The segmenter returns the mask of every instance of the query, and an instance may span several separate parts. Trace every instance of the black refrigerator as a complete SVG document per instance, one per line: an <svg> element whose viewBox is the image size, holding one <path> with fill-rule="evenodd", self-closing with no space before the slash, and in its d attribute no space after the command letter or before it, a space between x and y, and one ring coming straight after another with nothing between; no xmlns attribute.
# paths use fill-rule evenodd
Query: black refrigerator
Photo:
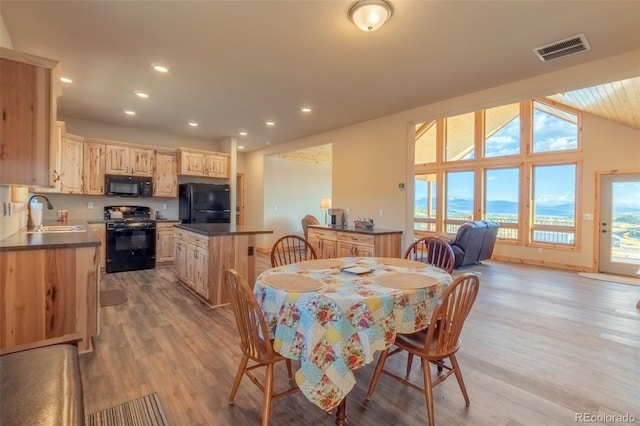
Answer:
<svg viewBox="0 0 640 426"><path fill-rule="evenodd" d="M184 223L230 223L230 185L224 184L187 183L179 185L179 219Z"/></svg>

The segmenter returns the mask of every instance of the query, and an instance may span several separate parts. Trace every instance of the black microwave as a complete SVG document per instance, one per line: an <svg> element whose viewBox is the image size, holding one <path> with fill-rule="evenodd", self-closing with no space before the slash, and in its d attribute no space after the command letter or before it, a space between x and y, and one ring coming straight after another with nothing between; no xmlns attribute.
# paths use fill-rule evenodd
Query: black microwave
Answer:
<svg viewBox="0 0 640 426"><path fill-rule="evenodd" d="M105 195L110 196L135 197L152 197L152 178L148 177L127 176L113 175L105 175Z"/></svg>

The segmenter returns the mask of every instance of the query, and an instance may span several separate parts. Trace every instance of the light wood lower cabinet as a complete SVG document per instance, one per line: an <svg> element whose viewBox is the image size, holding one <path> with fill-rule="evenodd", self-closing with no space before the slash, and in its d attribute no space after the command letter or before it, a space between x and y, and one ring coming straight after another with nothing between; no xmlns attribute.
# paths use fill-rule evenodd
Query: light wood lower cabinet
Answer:
<svg viewBox="0 0 640 426"><path fill-rule="evenodd" d="M95 224L88 224L88 228L95 233L95 234L100 240L101 244L99 248L99 254L100 258L99 263L101 270L104 271L106 267L106 243L107 245L106 236L106 225L103 223L97 223Z"/></svg>
<svg viewBox="0 0 640 426"><path fill-rule="evenodd" d="M313 229L309 228L308 233L308 240L314 249L318 258L321 259L333 258L337 257L337 235L336 231L319 229Z"/></svg>
<svg viewBox="0 0 640 426"><path fill-rule="evenodd" d="M0 252L0 294L4 295L0 299L0 349L62 336L66 334L78 333L83 337L79 345L79 352L92 351L91 337L96 336L99 330L99 255L98 246L86 247L6 251Z"/></svg>
<svg viewBox="0 0 640 426"><path fill-rule="evenodd" d="M308 239L316 252L318 258L324 259L338 257L401 257L401 231L377 231L335 230L310 226L308 229Z"/></svg>
<svg viewBox="0 0 640 426"><path fill-rule="evenodd" d="M217 306L229 303L229 298L224 279L225 269L236 269L251 285L255 282L256 276L255 257L254 252L256 245L256 235L247 233L209 236L176 228L175 237L175 254L174 265L178 281L186 288L210 306Z"/></svg>
<svg viewBox="0 0 640 426"><path fill-rule="evenodd" d="M209 255L209 238L205 236L176 229L175 232L175 254L174 265L178 279L189 288L203 298L208 300L210 295L210 291L208 283Z"/></svg>
<svg viewBox="0 0 640 426"><path fill-rule="evenodd" d="M173 263L175 254L175 230L174 225L181 222L176 221L171 222L156 222L156 266L164 265Z"/></svg>

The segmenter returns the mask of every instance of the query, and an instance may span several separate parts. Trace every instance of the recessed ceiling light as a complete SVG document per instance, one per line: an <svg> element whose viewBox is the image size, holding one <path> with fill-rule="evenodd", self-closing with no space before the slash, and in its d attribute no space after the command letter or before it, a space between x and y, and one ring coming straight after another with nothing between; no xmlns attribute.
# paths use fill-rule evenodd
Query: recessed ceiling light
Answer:
<svg viewBox="0 0 640 426"><path fill-rule="evenodd" d="M64 82L65 83L71 83L73 82L70 78L66 77L60 77L60 81Z"/></svg>
<svg viewBox="0 0 640 426"><path fill-rule="evenodd" d="M132 110L124 110L124 113L131 116L135 116L136 114L136 112Z"/></svg>
<svg viewBox="0 0 640 426"><path fill-rule="evenodd" d="M269 146L271 145L271 142L266 142L266 145Z"/></svg>
<svg viewBox="0 0 640 426"><path fill-rule="evenodd" d="M189 121L191 122L188 122L188 125L192 127L198 127L199 123L193 121Z"/></svg>
<svg viewBox="0 0 640 426"><path fill-rule="evenodd" d="M237 147L239 148L237 149L243 150L245 147L241 145Z"/></svg>
<svg viewBox="0 0 640 426"><path fill-rule="evenodd" d="M271 121L267 121L264 123L268 126L275 126L275 122Z"/></svg>
<svg viewBox="0 0 640 426"><path fill-rule="evenodd" d="M152 64L153 69L161 73L166 73L170 70L167 67L159 64Z"/></svg>
<svg viewBox="0 0 640 426"><path fill-rule="evenodd" d="M245 131L241 131L238 133L242 136L247 136L248 134L249 133Z"/></svg>
<svg viewBox="0 0 640 426"><path fill-rule="evenodd" d="M141 98L147 98L150 96L146 93L141 91L134 91L135 95Z"/></svg>
<svg viewBox="0 0 640 426"><path fill-rule="evenodd" d="M302 107L301 110L303 112L308 113L312 111L313 110L309 107Z"/></svg>

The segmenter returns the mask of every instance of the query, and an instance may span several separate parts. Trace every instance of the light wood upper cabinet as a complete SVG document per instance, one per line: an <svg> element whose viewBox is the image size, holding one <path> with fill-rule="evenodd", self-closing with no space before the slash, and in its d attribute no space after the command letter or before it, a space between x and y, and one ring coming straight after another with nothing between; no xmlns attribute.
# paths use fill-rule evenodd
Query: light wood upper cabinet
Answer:
<svg viewBox="0 0 640 426"><path fill-rule="evenodd" d="M56 158L53 154L55 147L56 107L57 97L62 93L58 78L59 62L22 53L10 49L0 48L0 109L2 116L0 123L0 184L48 187L52 184Z"/></svg>
<svg viewBox="0 0 640 426"><path fill-rule="evenodd" d="M155 156L155 162L154 173L153 196L162 197L177 197L178 193L177 178L177 155L173 152L166 152L156 151Z"/></svg>
<svg viewBox="0 0 640 426"><path fill-rule="evenodd" d="M106 145L106 163L105 168L106 174L143 176L153 176L154 150L134 147L115 145Z"/></svg>
<svg viewBox="0 0 640 426"><path fill-rule="evenodd" d="M228 179L229 177L229 154L204 151L181 148L179 151L179 175L199 176Z"/></svg>
<svg viewBox="0 0 640 426"><path fill-rule="evenodd" d="M62 136L61 143L60 154L61 164L59 180L59 192L70 194L79 194L83 192L83 161L84 139L74 135L66 134Z"/></svg>
<svg viewBox="0 0 640 426"><path fill-rule="evenodd" d="M84 194L104 195L105 175L105 145L101 143L85 141L84 146L83 163L84 161L83 174L83 186Z"/></svg>

